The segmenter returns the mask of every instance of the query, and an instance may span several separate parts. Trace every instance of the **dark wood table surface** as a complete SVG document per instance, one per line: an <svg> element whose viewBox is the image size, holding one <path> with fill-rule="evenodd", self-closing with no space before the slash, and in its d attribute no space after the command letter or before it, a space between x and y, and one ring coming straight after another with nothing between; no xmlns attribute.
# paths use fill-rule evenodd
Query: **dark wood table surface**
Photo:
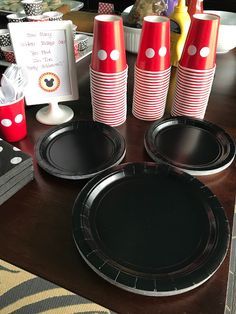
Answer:
<svg viewBox="0 0 236 314"><path fill-rule="evenodd" d="M212 314L222 314L224 310L228 273L229 253L217 272L205 283L196 289L178 296L162 297L147 297L127 292L110 284L93 272L82 259L73 242L71 214L74 201L81 189L87 181L73 181L56 178L46 173L38 167L34 155L34 145L40 135L51 127L38 123L35 118L36 113L42 105L26 107L27 116L28 136L15 145L34 157L35 179L12 197L0 207L0 258L16 265L100 304L116 312L129 314L160 313L173 314L177 313ZM205 119L214 123L226 130L231 135L236 139L236 49L224 55L217 55L217 69ZM144 133L151 123L136 119L131 113L133 85L133 71L136 55L128 54L129 73L128 84L128 114L127 121L117 128L125 138L127 146L127 152L123 162L134 162L151 161L144 149L143 141ZM197 177L214 192L222 204L232 226L236 186L236 171L235 163L217 175ZM79 89L80 97L78 101L68 103L75 112L74 120L92 119L91 101L89 86L89 70L90 56L77 63ZM173 68L165 116L169 116L170 109L175 83L176 69Z"/></svg>

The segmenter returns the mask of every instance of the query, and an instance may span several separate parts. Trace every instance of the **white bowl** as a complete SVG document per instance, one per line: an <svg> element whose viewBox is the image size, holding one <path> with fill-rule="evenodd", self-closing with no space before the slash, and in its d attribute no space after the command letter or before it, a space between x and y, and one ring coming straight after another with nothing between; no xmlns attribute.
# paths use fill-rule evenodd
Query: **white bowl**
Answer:
<svg viewBox="0 0 236 314"><path fill-rule="evenodd" d="M140 39L141 33L142 28L137 28L126 26L124 26L124 35L126 51L133 53L138 53ZM128 7L122 12L122 15L128 14L130 11L133 5L132 5Z"/></svg>
<svg viewBox="0 0 236 314"><path fill-rule="evenodd" d="M141 29L124 26L124 34L126 51L133 53L137 53L139 48L140 37L141 33Z"/></svg>
<svg viewBox="0 0 236 314"><path fill-rule="evenodd" d="M220 16L220 22L218 38L217 49L216 53L226 53L230 50L234 49L236 46L236 13L224 11L210 10L204 10L205 13L209 13L214 14Z"/></svg>

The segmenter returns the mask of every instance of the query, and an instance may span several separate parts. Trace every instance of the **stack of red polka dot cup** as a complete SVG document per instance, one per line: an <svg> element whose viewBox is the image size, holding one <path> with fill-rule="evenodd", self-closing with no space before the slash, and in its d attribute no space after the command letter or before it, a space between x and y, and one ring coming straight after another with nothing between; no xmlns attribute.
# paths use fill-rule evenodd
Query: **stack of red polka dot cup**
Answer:
<svg viewBox="0 0 236 314"><path fill-rule="evenodd" d="M132 109L133 115L138 119L150 121L157 120L163 116L165 109L167 95L169 86L170 72L171 67L170 62L170 22L168 18L163 16L153 16L145 16L143 23L137 60L135 68L133 104Z"/></svg>
<svg viewBox="0 0 236 314"><path fill-rule="evenodd" d="M181 58L177 70L177 78L173 104L172 106L171 113L173 116L184 115L202 119L204 118L212 86L216 65L215 61L216 57L216 49L218 34L219 22L219 18L217 15L209 14L195 14L192 18L191 24Z"/></svg>
<svg viewBox="0 0 236 314"><path fill-rule="evenodd" d="M113 126L117 126L122 124L126 121L127 109L127 75L128 69L125 50L123 25L121 17L116 15L96 15L94 22L94 39L90 70L90 86L92 102L93 116L93 120Z"/></svg>

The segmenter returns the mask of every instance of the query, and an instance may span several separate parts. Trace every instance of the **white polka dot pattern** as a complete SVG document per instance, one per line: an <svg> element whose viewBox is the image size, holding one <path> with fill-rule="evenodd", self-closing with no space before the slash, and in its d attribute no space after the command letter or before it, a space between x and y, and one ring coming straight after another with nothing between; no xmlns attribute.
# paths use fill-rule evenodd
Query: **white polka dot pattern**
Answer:
<svg viewBox="0 0 236 314"><path fill-rule="evenodd" d="M189 49L187 50L189 55L192 56L196 54L197 50L196 46L195 45L191 45L187 48Z"/></svg>
<svg viewBox="0 0 236 314"><path fill-rule="evenodd" d="M4 33L0 35L0 46L2 47L11 46L12 43L11 42L10 33Z"/></svg>
<svg viewBox="0 0 236 314"><path fill-rule="evenodd" d="M99 50L97 54L98 55L98 59L102 61L107 59L107 52L104 50Z"/></svg>
<svg viewBox="0 0 236 314"><path fill-rule="evenodd" d="M8 127L12 125L12 121L9 119L2 119L1 122L2 125L6 127Z"/></svg>
<svg viewBox="0 0 236 314"><path fill-rule="evenodd" d="M39 3L33 2L31 3L23 3L24 9L25 12L27 16L34 16L41 15L43 11L42 8L42 2L37 2Z"/></svg>
<svg viewBox="0 0 236 314"><path fill-rule="evenodd" d="M210 49L207 47L203 47L200 51L200 56L203 57L207 57L209 55Z"/></svg>
<svg viewBox="0 0 236 314"><path fill-rule="evenodd" d="M11 159L10 162L12 164L17 164L21 162L22 160L22 158L20 157L15 157Z"/></svg>
<svg viewBox="0 0 236 314"><path fill-rule="evenodd" d="M119 51L117 50L113 50L110 54L110 58L115 61L119 59L120 55Z"/></svg>
<svg viewBox="0 0 236 314"><path fill-rule="evenodd" d="M23 152L18 148L4 140L5 139L0 139L0 155L1 161L0 166L0 170L1 188L3 193L0 199L0 204L4 200L6 195L4 191L9 191L9 197L15 193L15 187L21 187L21 180L18 180L17 177L19 174L19 179L22 175L26 178L32 177L33 171L33 162L32 157L27 154ZM12 121L14 126L14 119L13 121ZM7 186L4 184L7 183ZM10 192L12 189L12 193ZM16 181L17 178L17 183Z"/></svg>
<svg viewBox="0 0 236 314"><path fill-rule="evenodd" d="M167 52L167 48L165 47L161 47L158 52L159 56L164 57L165 56Z"/></svg>
<svg viewBox="0 0 236 314"><path fill-rule="evenodd" d="M147 50L146 48L145 54L147 58L153 58L155 56L155 52L154 49L150 48L148 48Z"/></svg>
<svg viewBox="0 0 236 314"><path fill-rule="evenodd" d="M22 114L18 114L15 118L15 122L17 123L21 123L23 120L23 115Z"/></svg>

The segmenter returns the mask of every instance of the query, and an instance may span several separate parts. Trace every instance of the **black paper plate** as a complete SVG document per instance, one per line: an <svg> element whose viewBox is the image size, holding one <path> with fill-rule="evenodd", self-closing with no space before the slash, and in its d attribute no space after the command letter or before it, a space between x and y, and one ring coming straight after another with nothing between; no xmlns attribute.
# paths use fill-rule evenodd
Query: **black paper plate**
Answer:
<svg viewBox="0 0 236 314"><path fill-rule="evenodd" d="M229 245L229 224L223 209L216 197L210 190L194 177L175 168L162 164L149 163L139 164L128 163L114 167L90 180L79 194L74 204L72 216L74 240L80 253L89 266L99 275L111 283L124 289L139 294L154 296L163 296L179 294L195 288L210 278L222 263Z"/></svg>
<svg viewBox="0 0 236 314"><path fill-rule="evenodd" d="M168 163L193 175L208 175L217 173L227 168L232 162L235 156L235 144L233 139L221 128L211 123L204 120L196 119L185 117L175 117L173 118L163 119L155 122L150 126L145 135L144 144L147 152L152 159L156 162Z"/></svg>
<svg viewBox="0 0 236 314"><path fill-rule="evenodd" d="M41 136L37 142L35 149L36 158L39 166L52 175L62 178L69 179L84 179L89 178L121 162L125 155L125 141L121 134L115 129L107 125L101 123L90 121L78 121L74 122L69 122L50 129L47 133Z"/></svg>

